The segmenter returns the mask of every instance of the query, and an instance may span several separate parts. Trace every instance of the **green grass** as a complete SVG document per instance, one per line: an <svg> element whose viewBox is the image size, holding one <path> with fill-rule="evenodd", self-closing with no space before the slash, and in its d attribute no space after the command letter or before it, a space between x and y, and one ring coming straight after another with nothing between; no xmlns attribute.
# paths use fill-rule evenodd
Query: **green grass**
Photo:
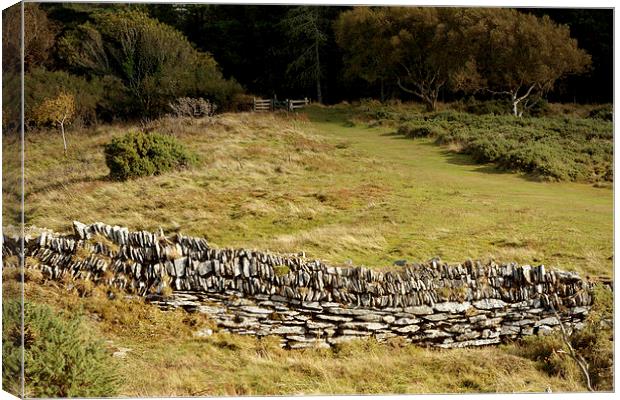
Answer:
<svg viewBox="0 0 620 400"><path fill-rule="evenodd" d="M595 182L601 185L613 181L613 125L611 121L598 118L586 118L564 115L516 118L510 115L476 115L455 111L450 109L431 113L423 113L413 107L404 105L380 105L372 107L361 104L354 109L359 113L357 119L365 120L374 124L398 126L397 133L409 138L429 137L457 152L467 154L480 163L490 162L505 170L525 172L543 180Z"/></svg>
<svg viewBox="0 0 620 400"><path fill-rule="evenodd" d="M490 165L475 164L467 155L457 154L437 146L427 139L407 140L391 134L392 128L346 124L351 116L348 108L308 108L307 115L291 120L279 116L242 114L221 116L215 121L165 120L158 123L158 130L176 134L180 141L201 157L200 164L192 169L123 183L108 181L101 145L126 131L126 126L105 126L89 131L69 134L70 155L63 159L58 136L45 132L29 135L26 146L26 213L27 223L60 231L70 231L72 220L125 225L132 229L158 229L202 236L219 246L244 246L286 252L302 252L338 265L347 261L374 267L390 266L398 258L416 262L438 256L449 262L461 262L468 258L492 258L505 262L538 263L591 275L612 275L613 191L577 183L538 182L527 176L504 172ZM5 221L11 221L11 215L5 214ZM10 208L11 198L4 197Z"/></svg>
<svg viewBox="0 0 620 400"><path fill-rule="evenodd" d="M469 157L435 145L431 139L412 140L393 135L394 127L351 123L355 116L350 107L313 107L293 119L280 115L225 114L212 120L161 120L149 127L175 136L200 158L194 168L122 183L108 180L102 146L133 127L118 125L68 132L69 156L62 157L62 143L55 131L29 133L26 146L26 223L68 232L74 219L87 223L98 221L140 229L174 231L206 237L215 245L252 247L289 253L302 251L335 264L348 262L380 268L389 267L397 258L418 261L438 256L449 262L462 262L468 257L541 264L591 275L612 275L613 235L613 190L581 183L537 181L528 176L501 171L490 165L478 165ZM536 361L527 359L513 346L445 351L361 342L338 350L282 351L272 343L250 338L218 334L206 339L193 338L191 324L182 313L163 313L151 307L98 298L93 288L72 293L32 282L27 285L27 298L57 307L86 313L96 333L118 346L131 348L120 372L126 378L121 392L126 396L248 394L389 393L544 391L549 385L554 391L584 390L577 377L553 375ZM16 223L15 176L9 172L17 159L15 142L3 141L4 223ZM5 288L5 299L12 293Z"/></svg>

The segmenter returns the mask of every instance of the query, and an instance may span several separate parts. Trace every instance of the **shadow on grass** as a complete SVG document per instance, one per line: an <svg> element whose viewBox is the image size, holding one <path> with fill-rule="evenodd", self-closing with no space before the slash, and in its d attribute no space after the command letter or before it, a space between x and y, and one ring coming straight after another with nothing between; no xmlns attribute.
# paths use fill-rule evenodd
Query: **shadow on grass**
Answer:
<svg viewBox="0 0 620 400"><path fill-rule="evenodd" d="M531 174L527 174L519 171L502 168L492 163L480 163L475 161L469 154L459 153L453 151L443 149L445 150L441 150L441 154L447 162L454 165L475 167L472 171L492 175L510 175L515 176L530 182L543 182L544 180L539 175ZM430 146L438 146L437 144L431 143L425 143Z"/></svg>
<svg viewBox="0 0 620 400"><path fill-rule="evenodd" d="M389 131L391 132L386 132L379 134L379 136L386 137L391 137L395 139L401 139L414 140L409 138L401 134L396 131Z"/></svg>
<svg viewBox="0 0 620 400"><path fill-rule="evenodd" d="M421 145L435 148L439 147L441 156L450 164L461 166L475 167L471 171L485 174L494 175L512 175L531 182L541 182L545 181L539 176L534 174L528 174L518 171L501 168L492 163L480 163L474 160L473 157L468 154L446 149L433 141L426 141L417 143ZM397 139L415 140L397 134L392 134L386 133L381 136L390 136Z"/></svg>

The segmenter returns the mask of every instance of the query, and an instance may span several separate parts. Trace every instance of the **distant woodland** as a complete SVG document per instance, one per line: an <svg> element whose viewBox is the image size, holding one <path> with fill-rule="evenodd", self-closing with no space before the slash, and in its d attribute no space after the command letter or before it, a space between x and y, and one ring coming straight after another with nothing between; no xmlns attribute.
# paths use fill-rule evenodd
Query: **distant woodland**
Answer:
<svg viewBox="0 0 620 400"><path fill-rule="evenodd" d="M252 96L287 98L310 98L326 105L365 98L421 101L432 111L438 102L503 99L509 104L505 112L520 115L540 99L557 102L608 103L612 101L613 10L589 9L527 9L259 6L234 5L27 3L25 7L25 79L26 99L25 120L28 127L38 125L37 113L44 101L57 98L58 94L70 93L75 99L75 113L84 124L116 120L151 118L170 112L169 103L180 97L204 98L217 105L219 110L241 110ZM4 128L16 127L19 120L19 7L15 6L3 12Z"/></svg>

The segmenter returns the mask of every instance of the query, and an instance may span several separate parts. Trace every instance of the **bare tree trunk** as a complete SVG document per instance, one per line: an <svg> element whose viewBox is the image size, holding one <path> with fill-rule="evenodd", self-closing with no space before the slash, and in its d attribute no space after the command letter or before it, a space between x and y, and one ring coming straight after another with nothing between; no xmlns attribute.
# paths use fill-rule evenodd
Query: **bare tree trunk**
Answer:
<svg viewBox="0 0 620 400"><path fill-rule="evenodd" d="M513 115L517 117L522 117L523 111L522 109L519 113L518 107L519 103L524 100L528 98L532 92L532 91L536 86L536 84L532 84L529 88L526 93L522 96L518 98L518 94L520 87L515 90L515 91L511 93L512 99L513 111Z"/></svg>
<svg viewBox="0 0 620 400"><path fill-rule="evenodd" d="M316 77L317 100L319 104L322 104L321 78L320 58L319 57L319 48L318 35L315 41L315 48L316 66L315 64L316 72L315 70L316 76Z"/></svg>
<svg viewBox="0 0 620 400"><path fill-rule="evenodd" d="M430 107L430 111L435 111L437 106L437 96L436 96L432 98L431 97Z"/></svg>
<svg viewBox="0 0 620 400"><path fill-rule="evenodd" d="M560 325L562 339L564 343L569 350L569 354L580 368L586 382L586 386L589 392L593 392L594 391L591 380L588 363L582 355L577 353L570 341L570 336L565 327L562 321L560 316L555 308L552 303L550 303L552 311L553 311L556 318L559 322L559 327Z"/></svg>
<svg viewBox="0 0 620 400"><path fill-rule="evenodd" d="M64 117L62 121L60 121L61 135L62 133L64 152L64 156L68 155L67 154L67 146L65 134L64 125Z"/></svg>
<svg viewBox="0 0 620 400"><path fill-rule="evenodd" d="M517 93L513 94L512 99L513 110L513 114L516 118L518 115L518 105L519 101L520 100L516 99L516 94Z"/></svg>
<svg viewBox="0 0 620 400"><path fill-rule="evenodd" d="M380 99L382 103L385 101L384 84L384 79L382 76L380 79Z"/></svg>

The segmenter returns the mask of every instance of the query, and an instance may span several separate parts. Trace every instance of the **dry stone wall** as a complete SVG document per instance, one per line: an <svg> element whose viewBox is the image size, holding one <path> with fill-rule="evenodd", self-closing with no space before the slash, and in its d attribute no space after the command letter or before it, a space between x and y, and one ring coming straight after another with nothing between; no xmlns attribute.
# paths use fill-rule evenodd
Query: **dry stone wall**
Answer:
<svg viewBox="0 0 620 400"><path fill-rule="evenodd" d="M209 314L223 331L261 336L280 335L284 347L295 348L316 346L323 347L361 337L373 337L380 341L399 336L406 341L442 347L458 347L494 344L509 338L549 332L563 323L570 328L580 328L592 304L591 285L576 274L525 265L487 263L469 260L461 264L449 265L438 260L406 266L396 272L380 272L364 267L339 268L297 255L281 255L245 249L219 249L211 247L205 239L177 235L171 239L161 233L131 232L126 228L96 223L89 226L74 221L74 234L64 236L49 232L25 239L25 256L50 279L85 279L140 295L162 308L178 307ZM19 254L19 239L4 236L3 253L5 257Z"/></svg>

